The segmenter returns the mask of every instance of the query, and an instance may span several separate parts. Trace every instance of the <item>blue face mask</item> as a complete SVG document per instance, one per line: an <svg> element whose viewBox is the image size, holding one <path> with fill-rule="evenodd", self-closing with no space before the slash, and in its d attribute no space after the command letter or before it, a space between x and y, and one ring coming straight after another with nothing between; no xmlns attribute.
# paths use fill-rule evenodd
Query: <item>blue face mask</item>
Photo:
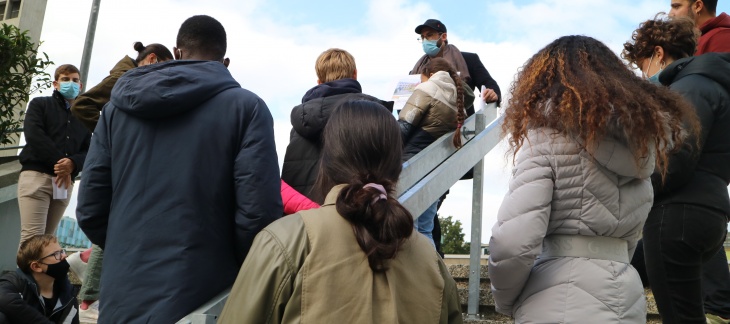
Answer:
<svg viewBox="0 0 730 324"><path fill-rule="evenodd" d="M652 76L647 79L647 80L656 85L662 85L662 84L659 80L659 76L663 70L664 69L660 70Z"/></svg>
<svg viewBox="0 0 730 324"><path fill-rule="evenodd" d="M64 98L69 99L74 99L78 96L80 91L80 87L79 84L74 82L69 81L67 82L61 82L58 90Z"/></svg>
<svg viewBox="0 0 730 324"><path fill-rule="evenodd" d="M439 53L440 49L437 45L438 40L423 40L422 42L422 46L425 53L426 54L431 57L434 57Z"/></svg>
<svg viewBox="0 0 730 324"><path fill-rule="evenodd" d="M650 76L648 76L648 70L653 60L653 55L650 59L649 64L646 71L642 71L642 73L647 80L652 83L656 85L662 85L660 81L659 80L659 76L663 70L664 68L664 64L662 61L662 65L659 71L657 71L654 75Z"/></svg>

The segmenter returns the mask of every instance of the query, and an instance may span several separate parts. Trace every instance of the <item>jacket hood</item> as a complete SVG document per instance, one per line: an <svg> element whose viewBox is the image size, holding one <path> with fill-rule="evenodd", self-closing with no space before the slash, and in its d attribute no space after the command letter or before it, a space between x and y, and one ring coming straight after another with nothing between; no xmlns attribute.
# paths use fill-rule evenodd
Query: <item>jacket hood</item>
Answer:
<svg viewBox="0 0 730 324"><path fill-rule="evenodd" d="M209 99L223 91L241 86L233 78L227 68L221 62L182 60L149 65L133 69L123 75L117 82L112 91L111 102L117 108L139 118L150 119L163 118L180 114L196 108Z"/></svg>
<svg viewBox="0 0 730 324"><path fill-rule="evenodd" d="M649 156L642 157L638 159L638 164L635 160L635 155L625 144L610 137L600 141L592 155L598 164L621 176L644 179L650 177L654 170L655 166L655 156L651 147Z"/></svg>
<svg viewBox="0 0 730 324"><path fill-rule="evenodd" d="M444 71L438 71L431 76L426 82L419 84L416 88L425 92L434 98L442 102L453 109L456 109L457 88L454 81L448 73Z"/></svg>
<svg viewBox="0 0 730 324"><path fill-rule="evenodd" d="M718 28L730 28L730 16L723 12L719 15L714 18L709 20L703 24L700 28L700 30L703 34L713 29Z"/></svg>
<svg viewBox="0 0 730 324"><path fill-rule="evenodd" d="M665 85L669 85L688 75L697 74L704 76L722 85L726 90L730 91L730 53L707 53L702 55L681 59L674 62L667 67L659 76L660 82Z"/></svg>
<svg viewBox="0 0 730 324"><path fill-rule="evenodd" d="M302 99L302 104L313 99L349 93L362 93L362 89L360 84L357 80L349 78L344 79L340 79L320 84L307 91Z"/></svg>
<svg viewBox="0 0 730 324"><path fill-rule="evenodd" d="M110 71L110 74L119 73L123 73L132 69L136 68L137 66L136 62L130 56L126 56L118 62L116 64Z"/></svg>
<svg viewBox="0 0 730 324"><path fill-rule="evenodd" d="M639 158L637 163L634 152L629 147L623 136L610 130L603 138L598 141L591 151L585 150L586 145L584 140L572 135L566 135L552 128L540 127L530 131L528 141L537 143L544 142L554 143L555 140L564 137L572 138L579 146L583 148L588 155L594 159L595 163L618 175L625 177L644 179L649 178L654 171L655 165L655 154L653 150L654 146L649 146L649 152L648 156Z"/></svg>
<svg viewBox="0 0 730 324"><path fill-rule="evenodd" d="M311 140L318 140L331 114L332 110L342 102L353 100L367 100L377 102L384 106L392 113L393 105L393 101L387 102L365 94L359 93L344 93L310 100L293 108L291 114L291 123L294 131L304 138Z"/></svg>

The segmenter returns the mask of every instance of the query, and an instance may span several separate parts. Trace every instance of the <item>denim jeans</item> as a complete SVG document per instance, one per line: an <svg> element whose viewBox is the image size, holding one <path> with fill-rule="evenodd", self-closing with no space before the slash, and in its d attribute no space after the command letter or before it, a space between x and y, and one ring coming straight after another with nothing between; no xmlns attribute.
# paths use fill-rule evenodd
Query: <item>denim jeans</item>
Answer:
<svg viewBox="0 0 730 324"><path fill-rule="evenodd" d="M706 323L703 306L702 279L703 265L711 259L721 248L726 235L727 217L724 213L714 209L693 205L678 204L674 205L657 206L652 209L644 226L643 235L647 274L663 323Z"/></svg>
<svg viewBox="0 0 730 324"><path fill-rule="evenodd" d="M414 228L420 233L426 236L430 240L431 244L435 247L434 239L432 234L434 226L434 218L437 213L438 205L438 201L433 204L422 214L415 220L414 224Z"/></svg>

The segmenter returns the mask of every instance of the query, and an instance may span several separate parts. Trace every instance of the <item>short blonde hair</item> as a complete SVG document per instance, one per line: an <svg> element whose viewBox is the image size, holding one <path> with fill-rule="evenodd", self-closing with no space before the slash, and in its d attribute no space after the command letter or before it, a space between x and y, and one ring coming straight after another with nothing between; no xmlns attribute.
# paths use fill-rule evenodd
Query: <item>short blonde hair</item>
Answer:
<svg viewBox="0 0 730 324"><path fill-rule="evenodd" d="M355 75L356 69L355 59L351 54L344 50L336 48L332 48L323 52L317 59L315 67L316 73L319 81L323 83L345 78L351 78Z"/></svg>

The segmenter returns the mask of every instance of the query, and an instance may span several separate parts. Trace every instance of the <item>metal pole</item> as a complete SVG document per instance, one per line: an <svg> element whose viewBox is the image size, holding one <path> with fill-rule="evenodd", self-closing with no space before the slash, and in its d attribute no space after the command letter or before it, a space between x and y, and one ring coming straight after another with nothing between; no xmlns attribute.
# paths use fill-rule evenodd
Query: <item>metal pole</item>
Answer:
<svg viewBox="0 0 730 324"><path fill-rule="evenodd" d="M92 5L87 31L83 52L81 61L80 72L81 82L85 88L87 79L91 54L93 46L94 41L98 15L100 3L100 0L93 0Z"/></svg>
<svg viewBox="0 0 730 324"><path fill-rule="evenodd" d="M468 288L469 289L467 317L471 319L477 319L479 314L480 290L481 244L482 222L483 179L483 158L474 166L473 177L473 191L472 214L470 254L470 268ZM484 114L485 109L476 114L475 133L478 134L485 129L486 123L486 118Z"/></svg>

